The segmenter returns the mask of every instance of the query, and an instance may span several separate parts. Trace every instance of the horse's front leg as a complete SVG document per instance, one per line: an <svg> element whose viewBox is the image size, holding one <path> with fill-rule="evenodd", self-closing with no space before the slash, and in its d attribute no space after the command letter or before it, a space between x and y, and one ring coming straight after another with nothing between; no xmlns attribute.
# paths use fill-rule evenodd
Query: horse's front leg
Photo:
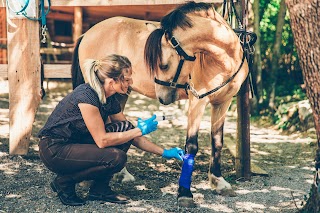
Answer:
<svg viewBox="0 0 320 213"><path fill-rule="evenodd" d="M211 104L212 108L211 109L211 137L212 153L208 175L210 184L213 189L215 189L218 194L231 196L235 196L235 193L232 188L230 184L222 177L221 170L221 155L223 144L223 130L225 118L227 112L231 102L231 100L221 104L217 105L215 104Z"/></svg>
<svg viewBox="0 0 320 213"><path fill-rule="evenodd" d="M185 149L186 155L185 153L181 174L179 179L178 200L178 205L182 207L195 207L196 205L193 199L193 196L190 189L191 186L193 167L194 169L195 157L198 151L198 132L201 120L207 103L206 100L198 100L194 98L189 100L188 119L187 135Z"/></svg>

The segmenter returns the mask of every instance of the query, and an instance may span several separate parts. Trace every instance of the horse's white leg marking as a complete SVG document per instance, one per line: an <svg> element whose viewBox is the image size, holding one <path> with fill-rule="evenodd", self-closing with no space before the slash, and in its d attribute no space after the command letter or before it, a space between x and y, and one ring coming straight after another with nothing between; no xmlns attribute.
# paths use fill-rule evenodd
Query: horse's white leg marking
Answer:
<svg viewBox="0 0 320 213"><path fill-rule="evenodd" d="M220 194L221 194L223 190L225 190L232 189L231 185L221 176L222 177L216 177L215 175L208 173L208 175L210 183L212 189L216 189L216 192Z"/></svg>
<svg viewBox="0 0 320 213"><path fill-rule="evenodd" d="M118 182L124 183L125 182L135 181L135 177L127 171L126 167L124 167L121 171L115 174L114 175L113 179ZM86 189L89 189L92 183L91 179L90 181L83 181L79 183L79 186Z"/></svg>
<svg viewBox="0 0 320 213"><path fill-rule="evenodd" d="M126 182L135 181L135 177L131 174L130 174L126 168L125 166L119 173L114 174L114 177L113 178L117 181L122 183Z"/></svg>
<svg viewBox="0 0 320 213"><path fill-rule="evenodd" d="M122 183L125 182L135 181L135 177L130 173L129 173L126 168L125 166L122 170L124 176L122 182Z"/></svg>

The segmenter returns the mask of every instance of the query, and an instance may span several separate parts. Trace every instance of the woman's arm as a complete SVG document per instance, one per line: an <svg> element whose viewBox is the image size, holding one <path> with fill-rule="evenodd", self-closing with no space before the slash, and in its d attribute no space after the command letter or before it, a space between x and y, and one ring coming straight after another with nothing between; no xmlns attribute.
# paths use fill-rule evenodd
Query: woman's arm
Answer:
<svg viewBox="0 0 320 213"><path fill-rule="evenodd" d="M127 120L124 114L122 113L124 112L119 112L121 113L114 114L109 116L109 117L111 121L111 122L115 122L126 121Z"/></svg>
<svg viewBox="0 0 320 213"><path fill-rule="evenodd" d="M78 104L80 109L82 116L87 127L95 142L99 148L104 148L106 147L119 145L131 140L132 139L140 136L143 134L139 128L135 128L124 132L106 132L105 127L103 120L97 107L89 104L83 103ZM122 112L112 116L111 120L122 119L126 120Z"/></svg>
<svg viewBox="0 0 320 213"><path fill-rule="evenodd" d="M146 137L143 136L139 137L135 137L132 144L138 148L145 151L156 154L160 156L162 156L164 149L148 140Z"/></svg>
<svg viewBox="0 0 320 213"><path fill-rule="evenodd" d="M140 137L138 137L134 138L133 143L133 145L145 151L153 153L158 155L162 155L163 151L164 151L163 148L162 148L148 140L146 137L142 136ZM127 120L124 114L123 113L119 113L115 115L111 115L110 117L113 122Z"/></svg>

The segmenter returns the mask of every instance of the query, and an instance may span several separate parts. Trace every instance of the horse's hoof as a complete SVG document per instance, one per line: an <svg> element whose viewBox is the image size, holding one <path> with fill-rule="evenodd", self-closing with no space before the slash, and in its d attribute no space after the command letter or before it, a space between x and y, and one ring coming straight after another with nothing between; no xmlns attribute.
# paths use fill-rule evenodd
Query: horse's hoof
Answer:
<svg viewBox="0 0 320 213"><path fill-rule="evenodd" d="M196 207L196 205L193 199L193 196L190 190L182 186L179 186L178 193L178 206L181 207L192 208Z"/></svg>
<svg viewBox="0 0 320 213"><path fill-rule="evenodd" d="M134 182L135 181L135 177L129 173L126 175L125 175L121 182L121 183L130 182Z"/></svg>
<svg viewBox="0 0 320 213"><path fill-rule="evenodd" d="M189 197L179 197L178 200L178 206L181 207L190 208L194 208L196 207L196 203L194 202L193 198Z"/></svg>
<svg viewBox="0 0 320 213"><path fill-rule="evenodd" d="M217 193L223 196L236 197L237 196L234 190L233 189L229 189L226 188L222 189L218 192Z"/></svg>

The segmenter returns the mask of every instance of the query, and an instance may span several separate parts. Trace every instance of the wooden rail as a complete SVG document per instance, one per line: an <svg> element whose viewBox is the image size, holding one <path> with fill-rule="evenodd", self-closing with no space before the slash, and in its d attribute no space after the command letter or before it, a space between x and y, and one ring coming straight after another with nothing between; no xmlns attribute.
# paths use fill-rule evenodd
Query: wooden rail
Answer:
<svg viewBox="0 0 320 213"><path fill-rule="evenodd" d="M71 64L44 64L44 77L47 78L71 78ZM8 77L8 65L6 64L0 64L0 79L7 79Z"/></svg>

